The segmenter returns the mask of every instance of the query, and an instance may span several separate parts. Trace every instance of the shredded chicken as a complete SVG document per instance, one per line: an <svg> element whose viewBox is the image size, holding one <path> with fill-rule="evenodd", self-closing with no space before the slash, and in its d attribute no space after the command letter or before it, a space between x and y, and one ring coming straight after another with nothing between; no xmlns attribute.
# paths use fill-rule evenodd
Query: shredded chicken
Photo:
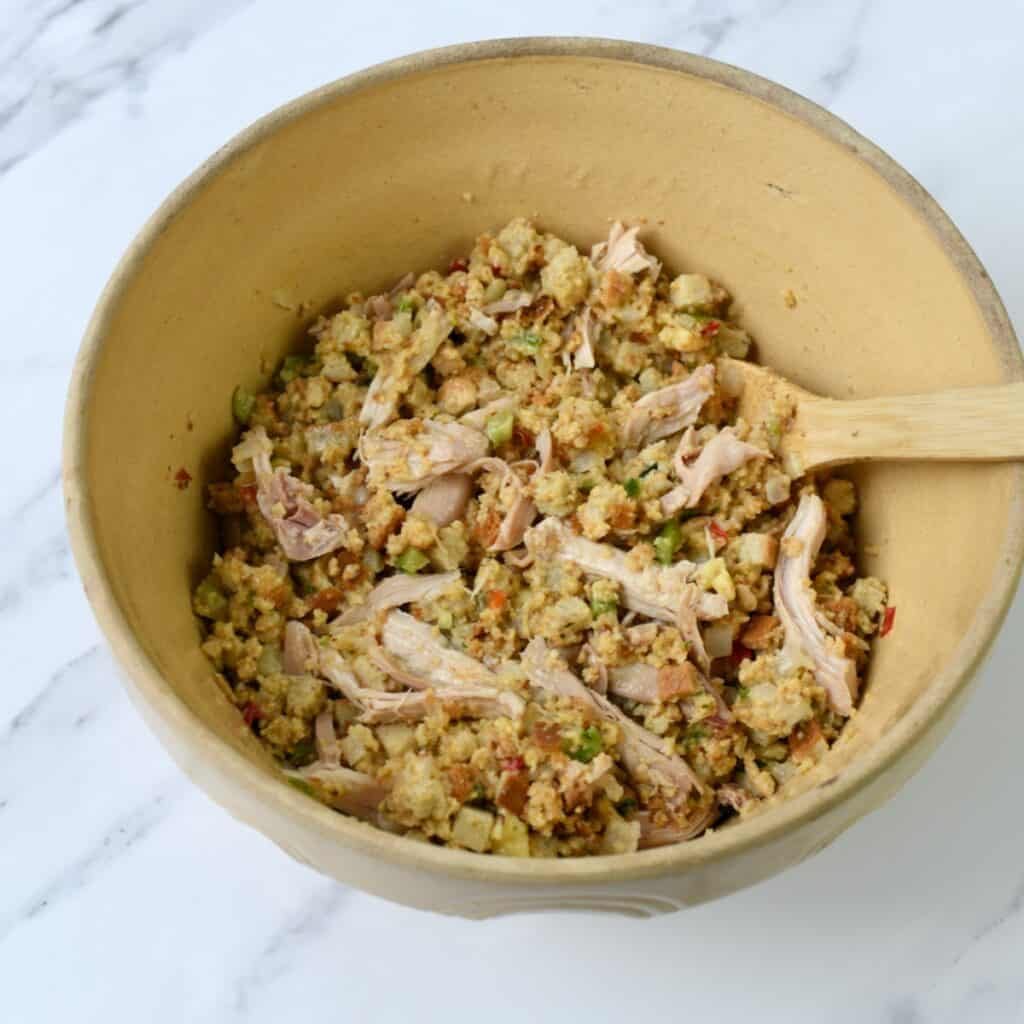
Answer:
<svg viewBox="0 0 1024 1024"><path fill-rule="evenodd" d="M626 417L622 430L623 442L631 446L647 444L674 434L695 423L702 407L714 390L715 368L709 363L697 368L683 381L663 387L644 396L633 405Z"/></svg>
<svg viewBox="0 0 1024 1024"><path fill-rule="evenodd" d="M659 668L645 663L635 663L608 669L608 693L642 703L655 703L692 695L703 681L692 664L679 666L669 665Z"/></svg>
<svg viewBox="0 0 1024 1024"><path fill-rule="evenodd" d="M596 366L596 362L591 333L594 328L592 312L589 306L576 316L575 325L580 341L573 358L573 368L578 369L591 369Z"/></svg>
<svg viewBox="0 0 1024 1024"><path fill-rule="evenodd" d="M460 418L460 424L478 431L483 431L488 420L496 413L506 411L514 411L520 402L514 395L505 395L493 400L482 407L466 413Z"/></svg>
<svg viewBox="0 0 1024 1024"><path fill-rule="evenodd" d="M395 417L401 396L407 391L414 379L432 359L453 328L453 320L436 301L430 300L420 314L419 323L408 343L400 348L381 354L381 362L367 392L359 417L361 424L370 429L381 427Z"/></svg>
<svg viewBox="0 0 1024 1024"><path fill-rule="evenodd" d="M527 549L537 557L556 557L576 564L587 576L607 578L617 582L623 587L623 601L626 607L649 617L672 623L677 622L682 604L693 605L696 615L702 619L716 619L728 614L728 604L720 595L702 592L690 581L697 567L691 562L679 561L670 566L649 566L640 570L632 568L626 553L609 545L588 540L574 533L558 519L546 518L525 534Z"/></svg>
<svg viewBox="0 0 1024 1024"><path fill-rule="evenodd" d="M318 758L321 764L333 767L340 765L341 752L334 726L333 712L329 709L318 713L314 723L314 736Z"/></svg>
<svg viewBox="0 0 1024 1024"><path fill-rule="evenodd" d="M367 821L376 822L379 806L388 794L388 787L371 776L351 769L316 762L308 766L295 770L285 769L286 776L300 782L311 784L329 805L336 809Z"/></svg>
<svg viewBox="0 0 1024 1024"><path fill-rule="evenodd" d="M811 567L826 534L827 518L824 502L815 494L805 494L801 498L798 508L783 537L775 573L774 596L776 611L784 629L785 645L781 654L781 663L785 669L809 663L817 680L827 692L831 706L839 715L850 716L857 689L856 665L843 652L841 638L825 636L825 631L833 628L816 608L815 596L809 577Z"/></svg>
<svg viewBox="0 0 1024 1024"><path fill-rule="evenodd" d="M501 314L513 313L521 309L529 307L535 300L536 296L520 290L511 289L505 292L503 297L482 307L482 313L491 316Z"/></svg>
<svg viewBox="0 0 1024 1024"><path fill-rule="evenodd" d="M385 579L370 591L363 604L349 609L331 622L328 628L333 632L371 618L375 614L393 609L405 604L430 601L461 580L461 573L456 571L446 573L419 575L400 574Z"/></svg>
<svg viewBox="0 0 1024 1024"><path fill-rule="evenodd" d="M732 427L725 427L703 446L694 463L687 462L687 457L692 448L692 436L683 438L674 461L674 467L681 483L661 498L662 512L667 516L672 516L684 508L694 508L699 502L704 492L711 484L733 472L754 458L772 458L771 452L764 450L739 439Z"/></svg>
<svg viewBox="0 0 1024 1024"><path fill-rule="evenodd" d="M635 274L649 269L653 277L657 277L661 266L660 262L648 253L638 238L639 227L635 226L627 229L621 222L616 221L612 226L607 240L594 245L591 250L591 261L597 271L602 273L609 270L615 270L628 274Z"/></svg>
<svg viewBox="0 0 1024 1024"><path fill-rule="evenodd" d="M448 473L431 481L418 493L410 511L429 520L439 527L446 526L455 521L463 518L473 491L472 477L464 473Z"/></svg>
<svg viewBox="0 0 1024 1024"><path fill-rule="evenodd" d="M400 682L418 689L433 689L439 692L455 687L479 700L487 698L502 706L505 717L521 718L525 705L518 695L497 685L497 677L483 664L442 642L433 628L402 612L393 611L386 617L381 635L381 641L387 660L377 662Z"/></svg>
<svg viewBox="0 0 1024 1024"><path fill-rule="evenodd" d="M695 816L690 822L655 825L649 812L639 812L636 817L641 829L639 844L639 849L648 849L690 841L700 835L714 822L718 812L713 804Z"/></svg>
<svg viewBox="0 0 1024 1024"><path fill-rule="evenodd" d="M270 526L287 557L294 561L308 561L333 551L344 544L350 527L344 516L334 512L323 517L309 499L314 496L314 488L281 469L274 470L270 461L273 447L263 427L256 427L249 431L244 441L233 449L232 460L241 473L250 469L255 476L257 485L257 505Z"/></svg>
<svg viewBox="0 0 1024 1024"><path fill-rule="evenodd" d="M703 791L703 785L684 759L665 753L660 739L633 720L607 699L589 688L567 668L558 655L540 638L534 638L523 651L522 664L532 685L544 691L578 701L591 708L601 718L617 724L621 731L620 752L624 765L639 780L653 782L665 790L667 802L678 808L684 807L690 790Z"/></svg>
<svg viewBox="0 0 1024 1024"><path fill-rule="evenodd" d="M307 626L296 620L290 620L285 624L282 657L282 666L285 673L292 675L301 675L316 667L318 652L316 641Z"/></svg>
<svg viewBox="0 0 1024 1024"><path fill-rule="evenodd" d="M364 434L361 442L360 455L369 472L370 486L381 486L398 493L414 493L440 477L463 470L484 456L488 448L487 438L477 430L458 423L441 423L428 419L424 420L401 420L382 430Z"/></svg>
<svg viewBox="0 0 1024 1024"><path fill-rule="evenodd" d="M469 311L468 318L470 324L490 336L496 334L499 328L497 321L490 316L478 309L474 308Z"/></svg>

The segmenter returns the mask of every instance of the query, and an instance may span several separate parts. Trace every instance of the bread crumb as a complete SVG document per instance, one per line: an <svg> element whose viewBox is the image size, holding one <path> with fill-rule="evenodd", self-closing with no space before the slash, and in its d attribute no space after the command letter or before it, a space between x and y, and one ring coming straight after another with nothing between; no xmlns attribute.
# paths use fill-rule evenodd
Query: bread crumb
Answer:
<svg viewBox="0 0 1024 1024"><path fill-rule="evenodd" d="M787 288L782 293L785 306L790 309L796 308L798 304L798 301L796 296L792 289Z"/></svg>
<svg viewBox="0 0 1024 1024"><path fill-rule="evenodd" d="M462 200L467 203L472 203L474 200L474 196L472 192L462 192L461 196Z"/></svg>

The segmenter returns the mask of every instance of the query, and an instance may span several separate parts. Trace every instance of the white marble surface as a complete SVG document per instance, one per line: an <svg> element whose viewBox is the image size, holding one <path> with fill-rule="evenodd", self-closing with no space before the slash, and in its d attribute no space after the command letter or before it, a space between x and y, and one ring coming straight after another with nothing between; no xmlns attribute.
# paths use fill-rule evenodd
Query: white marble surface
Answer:
<svg viewBox="0 0 1024 1024"><path fill-rule="evenodd" d="M502 35L571 34L626 37L694 50L759 71L828 106L895 155L938 197L977 249L1018 323L1024 318L1022 58L1023 9L1011 2L739 0L624 5L604 2L427 5L410 2L353 6L321 0L1 0L0 13L0 269L5 284L0 341L3 488L0 492L0 646L9 660L0 691L0 1015L4 1022L410 1020L445 1012L446 1020L622 1020L647 1010L647 1019L891 1022L1024 1021L1024 805L1020 793L1024 606L1014 607L974 701L939 753L901 794L813 861L747 892L683 915L644 922L589 916L531 916L474 924L409 911L331 884L228 818L183 778L129 707L77 583L63 529L57 470L61 411L69 368L91 306L121 250L167 191L227 137L270 108L320 83L385 58L441 44Z"/></svg>

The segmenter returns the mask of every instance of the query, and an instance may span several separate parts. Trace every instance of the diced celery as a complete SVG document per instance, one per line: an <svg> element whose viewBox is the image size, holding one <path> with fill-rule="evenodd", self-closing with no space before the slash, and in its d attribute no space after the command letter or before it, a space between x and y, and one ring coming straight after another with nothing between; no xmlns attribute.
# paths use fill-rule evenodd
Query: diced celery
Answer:
<svg viewBox="0 0 1024 1024"><path fill-rule="evenodd" d="M232 397L232 414L239 425L245 426L249 424L255 405L255 397L239 385L234 391Z"/></svg>
<svg viewBox="0 0 1024 1024"><path fill-rule="evenodd" d="M429 559L421 550L414 548L408 548L397 557L395 564L402 571L409 574L414 574L418 572L429 563Z"/></svg>
<svg viewBox="0 0 1024 1024"><path fill-rule="evenodd" d="M486 421L485 431L492 444L496 447L508 442L512 437L514 422L514 413L506 408L495 413Z"/></svg>

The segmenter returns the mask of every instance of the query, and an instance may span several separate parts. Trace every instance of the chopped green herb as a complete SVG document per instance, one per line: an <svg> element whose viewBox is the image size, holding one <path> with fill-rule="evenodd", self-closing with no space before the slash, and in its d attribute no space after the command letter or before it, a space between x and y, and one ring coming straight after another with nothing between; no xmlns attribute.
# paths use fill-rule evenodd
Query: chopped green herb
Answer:
<svg viewBox="0 0 1024 1024"><path fill-rule="evenodd" d="M415 310L415 305L411 298L407 295L404 295L397 305L398 312L403 313L413 313Z"/></svg>
<svg viewBox="0 0 1024 1024"><path fill-rule="evenodd" d="M682 545L682 532L678 521L673 519L664 524L653 542L656 558L662 565L670 565L675 554Z"/></svg>
<svg viewBox="0 0 1024 1024"><path fill-rule="evenodd" d="M196 587L193 603L196 613L202 617L213 620L226 620L228 609L228 599L221 590L218 582L211 573Z"/></svg>
<svg viewBox="0 0 1024 1024"><path fill-rule="evenodd" d="M307 355L290 355L285 357L278 372L278 378L282 385L286 385L298 377L311 375L315 364L315 358Z"/></svg>
<svg viewBox="0 0 1024 1024"><path fill-rule="evenodd" d="M638 809L638 801L632 797L626 797L618 802L615 806L617 812L621 817L626 817Z"/></svg>
<svg viewBox="0 0 1024 1024"><path fill-rule="evenodd" d="M239 425L245 426L249 424L255 405L255 396L240 386L237 386L232 395L232 414Z"/></svg>
<svg viewBox="0 0 1024 1024"><path fill-rule="evenodd" d="M429 559L421 550L414 548L408 548L397 557L395 563L396 567L402 571L409 574L414 574L418 572L429 563Z"/></svg>
<svg viewBox="0 0 1024 1024"><path fill-rule="evenodd" d="M737 699L746 701L749 697L749 689L742 685L737 688Z"/></svg>
<svg viewBox="0 0 1024 1024"><path fill-rule="evenodd" d="M642 479L648 475L658 469L658 463L655 462L650 464L641 471L639 475Z"/></svg>
<svg viewBox="0 0 1024 1024"><path fill-rule="evenodd" d="M570 739L566 741L563 748L570 758L587 764L603 750L603 738L600 730L595 726L589 726L580 731L578 743L574 745Z"/></svg>
<svg viewBox="0 0 1024 1024"><path fill-rule="evenodd" d="M640 481L636 478L629 478L623 482L623 487L628 497L635 499L640 495L641 489Z"/></svg>
<svg viewBox="0 0 1024 1024"><path fill-rule="evenodd" d="M603 600L591 599L590 606L594 617L598 617L604 614L612 613L616 613L618 609L618 603L613 600Z"/></svg>
<svg viewBox="0 0 1024 1024"><path fill-rule="evenodd" d="M446 632L451 630L454 625L454 620L453 615L450 611L439 612L436 620L438 628Z"/></svg>
<svg viewBox="0 0 1024 1024"><path fill-rule="evenodd" d="M596 485L596 481L589 478L585 478L577 483L578 490L584 493L589 493Z"/></svg>
<svg viewBox="0 0 1024 1024"><path fill-rule="evenodd" d="M506 443L511 439L513 433L514 417L512 410L505 409L495 413L486 421L485 431L492 444L496 447Z"/></svg>

